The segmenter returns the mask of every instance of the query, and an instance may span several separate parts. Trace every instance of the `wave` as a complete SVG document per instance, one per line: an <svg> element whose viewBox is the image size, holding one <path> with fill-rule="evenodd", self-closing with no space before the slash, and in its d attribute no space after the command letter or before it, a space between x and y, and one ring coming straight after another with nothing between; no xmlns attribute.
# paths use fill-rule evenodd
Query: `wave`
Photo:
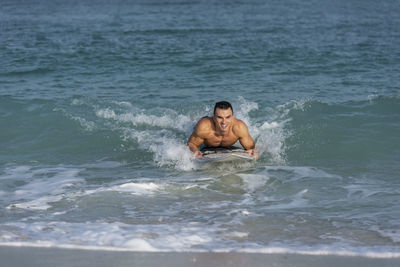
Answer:
<svg viewBox="0 0 400 267"><path fill-rule="evenodd" d="M373 97L363 101L352 101L341 103L326 103L314 100L306 100L298 107L291 108L288 114L290 121L286 126L292 134L285 140L285 152L289 162L309 165L313 161L320 162L324 160L332 162L347 161L357 165L362 161L375 160L389 161L394 156L399 158L400 146L396 133L400 131L400 100L396 97Z"/></svg>
<svg viewBox="0 0 400 267"><path fill-rule="evenodd" d="M17 100L7 97L0 97L2 115L0 125L3 130L0 141L7 151L14 150L14 156L29 155L37 160L45 150L61 155L69 154L70 159L77 155L88 156L102 147L101 158L124 157L128 162L131 158L146 159L148 155L152 155L154 163L158 166L189 170L196 168L186 147L186 143L197 121L212 110L211 106L200 106L195 108L188 106L178 109L171 107L162 107L150 108L140 107L128 101L102 101L86 98L75 97L66 101L44 100ZM286 165L290 164L312 165L351 159L353 163L372 159L385 160L394 160L399 158L400 145L396 134L400 129L400 102L398 97L389 97L369 96L367 100L338 103L327 103L310 99L292 101L272 107L240 97L233 102L235 116L243 121L248 125L250 133L256 141L256 147L260 155L260 162L266 165Z"/></svg>

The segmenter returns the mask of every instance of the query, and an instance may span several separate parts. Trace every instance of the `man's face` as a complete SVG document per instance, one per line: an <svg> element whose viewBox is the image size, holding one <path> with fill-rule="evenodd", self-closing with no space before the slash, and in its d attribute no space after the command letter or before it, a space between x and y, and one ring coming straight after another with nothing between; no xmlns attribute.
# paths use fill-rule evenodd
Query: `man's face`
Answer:
<svg viewBox="0 0 400 267"><path fill-rule="evenodd" d="M224 133L228 131L232 123L234 116L231 108L225 109L223 109L217 108L214 114L213 118L216 125L217 129Z"/></svg>

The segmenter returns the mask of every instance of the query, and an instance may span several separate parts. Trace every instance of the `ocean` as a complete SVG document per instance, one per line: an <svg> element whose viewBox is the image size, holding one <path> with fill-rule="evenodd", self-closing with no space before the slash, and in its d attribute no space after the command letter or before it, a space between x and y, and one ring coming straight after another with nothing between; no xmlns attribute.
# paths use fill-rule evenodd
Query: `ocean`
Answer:
<svg viewBox="0 0 400 267"><path fill-rule="evenodd" d="M79 248L101 250L177 252L202 252L289 253L327 255L355 255L380 258L400 257L400 15L399 1L345 0L334 1L270 0L134 0L104 1L98 0L50 1L1 0L0 9L0 245ZM185 143L199 118L212 115L214 103L222 100L231 101L236 117L244 121L256 142L259 159L252 163L202 165L195 162Z"/></svg>

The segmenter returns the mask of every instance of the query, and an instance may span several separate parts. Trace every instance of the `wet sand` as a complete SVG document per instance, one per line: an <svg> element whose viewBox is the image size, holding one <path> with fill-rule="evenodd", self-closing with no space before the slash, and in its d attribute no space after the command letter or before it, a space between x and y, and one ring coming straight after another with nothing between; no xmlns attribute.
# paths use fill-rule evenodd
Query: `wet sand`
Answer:
<svg viewBox="0 0 400 267"><path fill-rule="evenodd" d="M218 253L208 252L204 253L190 252L133 252L111 251L53 248L0 246L0 252L1 266L9 267L30 266L51 267L55 266L59 267L84 266L92 267L111 266L153 266L157 267L166 266L176 267L183 266L253 266L264 266L289 267L291 266L302 267L322 266L327 267L331 266L368 267L378 267L400 266L400 258L373 258L354 256L314 255L282 254L238 253Z"/></svg>

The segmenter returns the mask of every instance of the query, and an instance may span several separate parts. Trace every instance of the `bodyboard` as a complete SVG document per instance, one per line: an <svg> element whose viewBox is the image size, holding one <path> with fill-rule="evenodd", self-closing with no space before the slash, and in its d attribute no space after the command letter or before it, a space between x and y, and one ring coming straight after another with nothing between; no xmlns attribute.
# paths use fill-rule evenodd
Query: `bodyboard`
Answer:
<svg viewBox="0 0 400 267"><path fill-rule="evenodd" d="M254 157L245 152L246 151L242 149L237 147L229 147L225 148L221 147L214 148L208 147L206 147L200 150L204 154L201 156L196 158L196 161L205 163L208 162L216 162L214 163L223 162L240 162L253 161Z"/></svg>

